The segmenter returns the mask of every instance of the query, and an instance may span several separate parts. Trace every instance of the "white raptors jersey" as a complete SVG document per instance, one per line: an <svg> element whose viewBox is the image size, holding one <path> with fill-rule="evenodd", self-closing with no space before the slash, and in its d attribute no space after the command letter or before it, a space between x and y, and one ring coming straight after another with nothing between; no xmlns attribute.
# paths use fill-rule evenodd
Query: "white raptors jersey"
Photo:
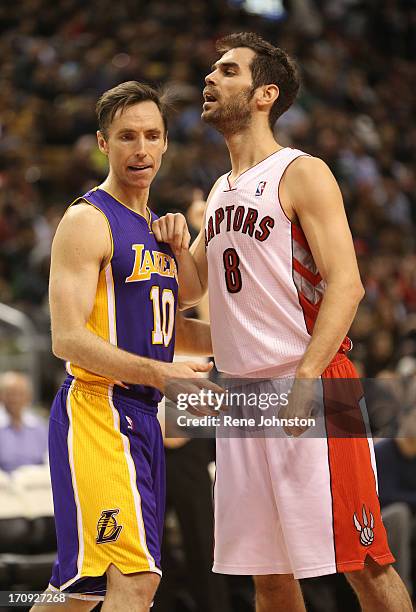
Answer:
<svg viewBox="0 0 416 612"><path fill-rule="evenodd" d="M205 242L207 250L211 331L216 366L221 372L242 377L273 377L293 375L308 345L325 287L301 228L290 221L283 212L279 199L279 187L282 176L291 162L306 153L295 149L283 148L240 175L233 185L229 184L228 175L222 176L207 206L205 226ZM347 349L349 340L343 342Z"/></svg>

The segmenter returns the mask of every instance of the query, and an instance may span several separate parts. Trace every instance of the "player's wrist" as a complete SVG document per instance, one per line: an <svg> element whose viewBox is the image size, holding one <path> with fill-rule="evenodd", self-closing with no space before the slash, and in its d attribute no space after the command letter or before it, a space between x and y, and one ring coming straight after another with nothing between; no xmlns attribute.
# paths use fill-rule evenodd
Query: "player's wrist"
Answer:
<svg viewBox="0 0 416 612"><path fill-rule="evenodd" d="M318 378L321 376L321 372L317 369L307 365L301 364L297 369L295 373L295 378L298 379L309 379Z"/></svg>
<svg viewBox="0 0 416 612"><path fill-rule="evenodd" d="M144 381L140 384L144 384L153 387L157 389L162 393L164 393L166 381L166 363L150 359L146 359L146 363L142 365L145 365L141 369L141 375Z"/></svg>

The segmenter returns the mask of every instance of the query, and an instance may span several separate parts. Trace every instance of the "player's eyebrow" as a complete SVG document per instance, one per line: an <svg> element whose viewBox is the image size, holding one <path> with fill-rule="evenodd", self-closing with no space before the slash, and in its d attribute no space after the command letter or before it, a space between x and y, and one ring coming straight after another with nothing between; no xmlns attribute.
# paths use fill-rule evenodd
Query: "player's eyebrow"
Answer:
<svg viewBox="0 0 416 612"><path fill-rule="evenodd" d="M117 133L119 134L130 133L135 133L137 128L133 127L123 127L119 129ZM143 130L147 133L161 134L162 132L161 128L155 127L150 127Z"/></svg>
<svg viewBox="0 0 416 612"><path fill-rule="evenodd" d="M225 62L218 62L214 63L211 67L211 71L215 71L218 68L226 69L227 68L237 68L238 70L239 66L238 63L229 61L228 62L224 61Z"/></svg>

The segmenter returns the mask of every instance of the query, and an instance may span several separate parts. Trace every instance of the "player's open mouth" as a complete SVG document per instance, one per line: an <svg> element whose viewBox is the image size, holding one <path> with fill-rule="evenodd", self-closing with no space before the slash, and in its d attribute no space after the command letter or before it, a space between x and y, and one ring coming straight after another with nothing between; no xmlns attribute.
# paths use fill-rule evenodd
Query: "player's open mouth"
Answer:
<svg viewBox="0 0 416 612"><path fill-rule="evenodd" d="M216 96L208 90L206 88L203 92L204 103L209 103L216 102L217 100Z"/></svg>
<svg viewBox="0 0 416 612"><path fill-rule="evenodd" d="M134 172L139 173L143 171L147 170L151 168L151 165L141 166L135 166L129 165L128 168L128 170Z"/></svg>

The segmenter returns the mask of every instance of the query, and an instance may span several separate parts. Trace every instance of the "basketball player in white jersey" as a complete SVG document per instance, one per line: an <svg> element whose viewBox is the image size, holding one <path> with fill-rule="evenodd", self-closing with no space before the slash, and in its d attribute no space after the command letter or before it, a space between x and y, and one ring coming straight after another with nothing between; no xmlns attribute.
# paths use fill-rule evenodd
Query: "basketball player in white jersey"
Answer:
<svg viewBox="0 0 416 612"><path fill-rule="evenodd" d="M346 354L351 346L347 333L363 295L353 244L338 186L328 167L319 159L276 142L272 129L278 117L292 105L300 85L295 66L287 54L252 33L232 34L218 43L219 58L206 78L202 118L223 134L230 153L232 171L218 179L208 198L204 226L189 253L183 253L179 265L197 291L209 287L211 330L216 367L227 375L249 378L314 379L322 386L326 431L331 434L331 416L341 400L358 404L362 394L353 383L353 398L334 397L334 381L358 377ZM304 612L305 608L298 579L340 572L345 573L365 612L410 612L412 608L406 589L391 565L394 559L389 550L379 507L373 446L365 434L358 437L299 437L306 429L299 427L286 427L287 437L217 439L217 474L215 490L215 573L254 575L257 612ZM181 215L168 215L153 224L157 239L179 245L186 228ZM307 417L312 410L295 381L290 403L279 411L279 417Z"/></svg>

